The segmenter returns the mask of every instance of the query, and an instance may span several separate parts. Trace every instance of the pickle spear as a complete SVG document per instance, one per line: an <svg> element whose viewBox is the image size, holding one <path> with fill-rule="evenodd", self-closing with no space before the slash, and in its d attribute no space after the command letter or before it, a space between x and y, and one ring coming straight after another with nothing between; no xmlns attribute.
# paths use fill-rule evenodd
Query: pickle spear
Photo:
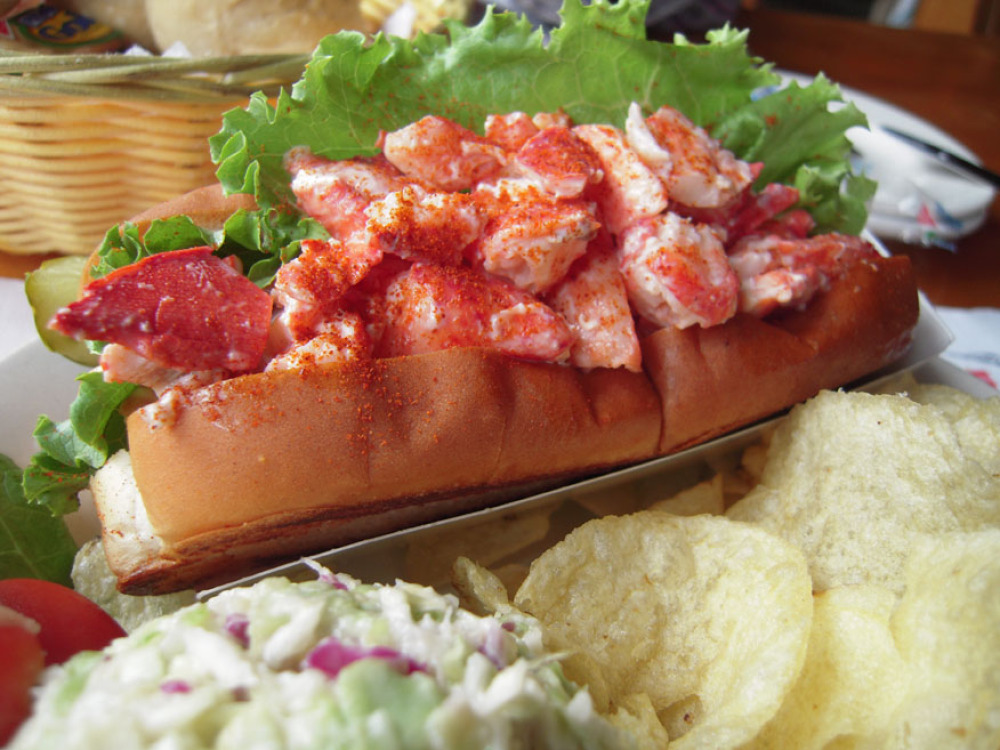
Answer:
<svg viewBox="0 0 1000 750"><path fill-rule="evenodd" d="M81 279L87 260L86 256L65 256L44 261L38 269L28 274L25 283L26 295L32 310L35 326L42 341L49 349L83 365L94 366L97 362L97 355L90 351L85 342L76 340L47 327L48 322L57 310L75 300L79 294Z"/></svg>

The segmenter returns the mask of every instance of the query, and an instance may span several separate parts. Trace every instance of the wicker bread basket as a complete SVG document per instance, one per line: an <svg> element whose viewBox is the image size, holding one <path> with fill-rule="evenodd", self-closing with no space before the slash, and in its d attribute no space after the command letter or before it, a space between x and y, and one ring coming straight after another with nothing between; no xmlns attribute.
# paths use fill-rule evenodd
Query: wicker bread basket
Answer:
<svg viewBox="0 0 1000 750"><path fill-rule="evenodd" d="M209 157L208 138L219 130L223 112L245 104L250 94L259 90L271 94L299 79L308 55L272 55L201 59L96 55L70 56L0 54L0 251L20 254L39 253L90 254L110 227L148 207L213 181L215 168Z"/></svg>
<svg viewBox="0 0 1000 750"><path fill-rule="evenodd" d="M219 131L223 112L245 105L252 92L261 91L272 96L300 78L309 54L281 54L186 58L110 54L62 55L12 53L0 49L0 252L23 254L89 254L115 224L149 207L213 181L215 169L209 156L208 138ZM397 11L405 10L405 30L397 22L390 33L408 35L439 29L445 19L464 20L475 0L359 0L359 12L370 33L383 27Z"/></svg>

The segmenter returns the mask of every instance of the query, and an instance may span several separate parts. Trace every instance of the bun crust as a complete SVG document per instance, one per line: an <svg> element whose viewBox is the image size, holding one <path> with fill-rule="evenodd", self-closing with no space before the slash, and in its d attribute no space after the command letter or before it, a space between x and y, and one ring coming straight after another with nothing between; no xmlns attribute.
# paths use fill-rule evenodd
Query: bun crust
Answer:
<svg viewBox="0 0 1000 750"><path fill-rule="evenodd" d="M215 584L303 554L493 504L577 477L675 452L775 413L828 388L839 387L891 363L905 352L918 316L918 296L908 259L902 257L856 263L806 307L762 320L741 314L719 327L661 330L642 341L645 373L598 369L588 373L560 365L529 363L487 350L463 348L356 364L246 375L199 389L160 421L141 409L127 417L131 466L116 465L99 471L91 488L101 517L105 550L123 592L154 593ZM231 204L216 187L146 212L141 221L184 211L198 224L225 216Z"/></svg>
<svg viewBox="0 0 1000 750"><path fill-rule="evenodd" d="M176 423L161 428L134 411L127 423L135 475L151 522L164 542L173 544L220 527L255 523L278 510L293 512L322 508L337 518L355 518L387 504L405 504L413 498L452 494L470 488L503 486L553 475L566 476L654 456L659 435L658 400L648 380L640 375L615 371L585 374L569 368L510 361L502 354L478 349L458 349L415 356L378 360L355 366L247 375L200 389L197 400L181 407ZM177 504L178 497L199 497L195 508ZM198 471L177 470L197 465Z"/></svg>
<svg viewBox="0 0 1000 750"><path fill-rule="evenodd" d="M149 208L128 220L143 230L154 220L183 215L189 216L197 225L209 230L221 229L228 218L239 209L251 210L257 206L252 196L238 193L226 195L220 184L212 184L193 190L170 200Z"/></svg>

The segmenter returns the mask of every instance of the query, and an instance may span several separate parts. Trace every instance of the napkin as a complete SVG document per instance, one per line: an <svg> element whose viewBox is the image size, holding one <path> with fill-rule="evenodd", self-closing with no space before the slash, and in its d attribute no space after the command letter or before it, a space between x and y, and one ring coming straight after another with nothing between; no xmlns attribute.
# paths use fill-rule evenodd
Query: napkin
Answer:
<svg viewBox="0 0 1000 750"><path fill-rule="evenodd" d="M941 358L971 373L985 382L995 389L1000 389L1000 309L990 307L968 308L960 308L938 306L934 308L944 323L953 333L955 340L941 356Z"/></svg>

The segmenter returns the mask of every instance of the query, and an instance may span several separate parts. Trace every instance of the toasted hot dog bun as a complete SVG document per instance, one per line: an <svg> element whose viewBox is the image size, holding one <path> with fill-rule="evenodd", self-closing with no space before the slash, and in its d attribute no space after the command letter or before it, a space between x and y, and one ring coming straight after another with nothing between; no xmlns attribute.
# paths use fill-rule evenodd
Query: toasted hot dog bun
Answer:
<svg viewBox="0 0 1000 750"><path fill-rule="evenodd" d="M106 553L121 590L132 593L157 593L216 584L293 557L492 504L577 477L671 453L771 415L824 389L847 384L898 359L908 347L920 307L908 258L882 258L853 265L802 311L790 310L763 320L743 315L710 329L661 330L643 340L644 373L602 369L586 373L567 366L523 362L492 351L465 348L344 365L246 375L199 389L161 421L140 410L127 417L129 452L114 456L92 481ZM246 197L226 198L216 186L154 208L137 218L141 223L183 212L206 228L220 226L230 210L246 206Z"/></svg>

